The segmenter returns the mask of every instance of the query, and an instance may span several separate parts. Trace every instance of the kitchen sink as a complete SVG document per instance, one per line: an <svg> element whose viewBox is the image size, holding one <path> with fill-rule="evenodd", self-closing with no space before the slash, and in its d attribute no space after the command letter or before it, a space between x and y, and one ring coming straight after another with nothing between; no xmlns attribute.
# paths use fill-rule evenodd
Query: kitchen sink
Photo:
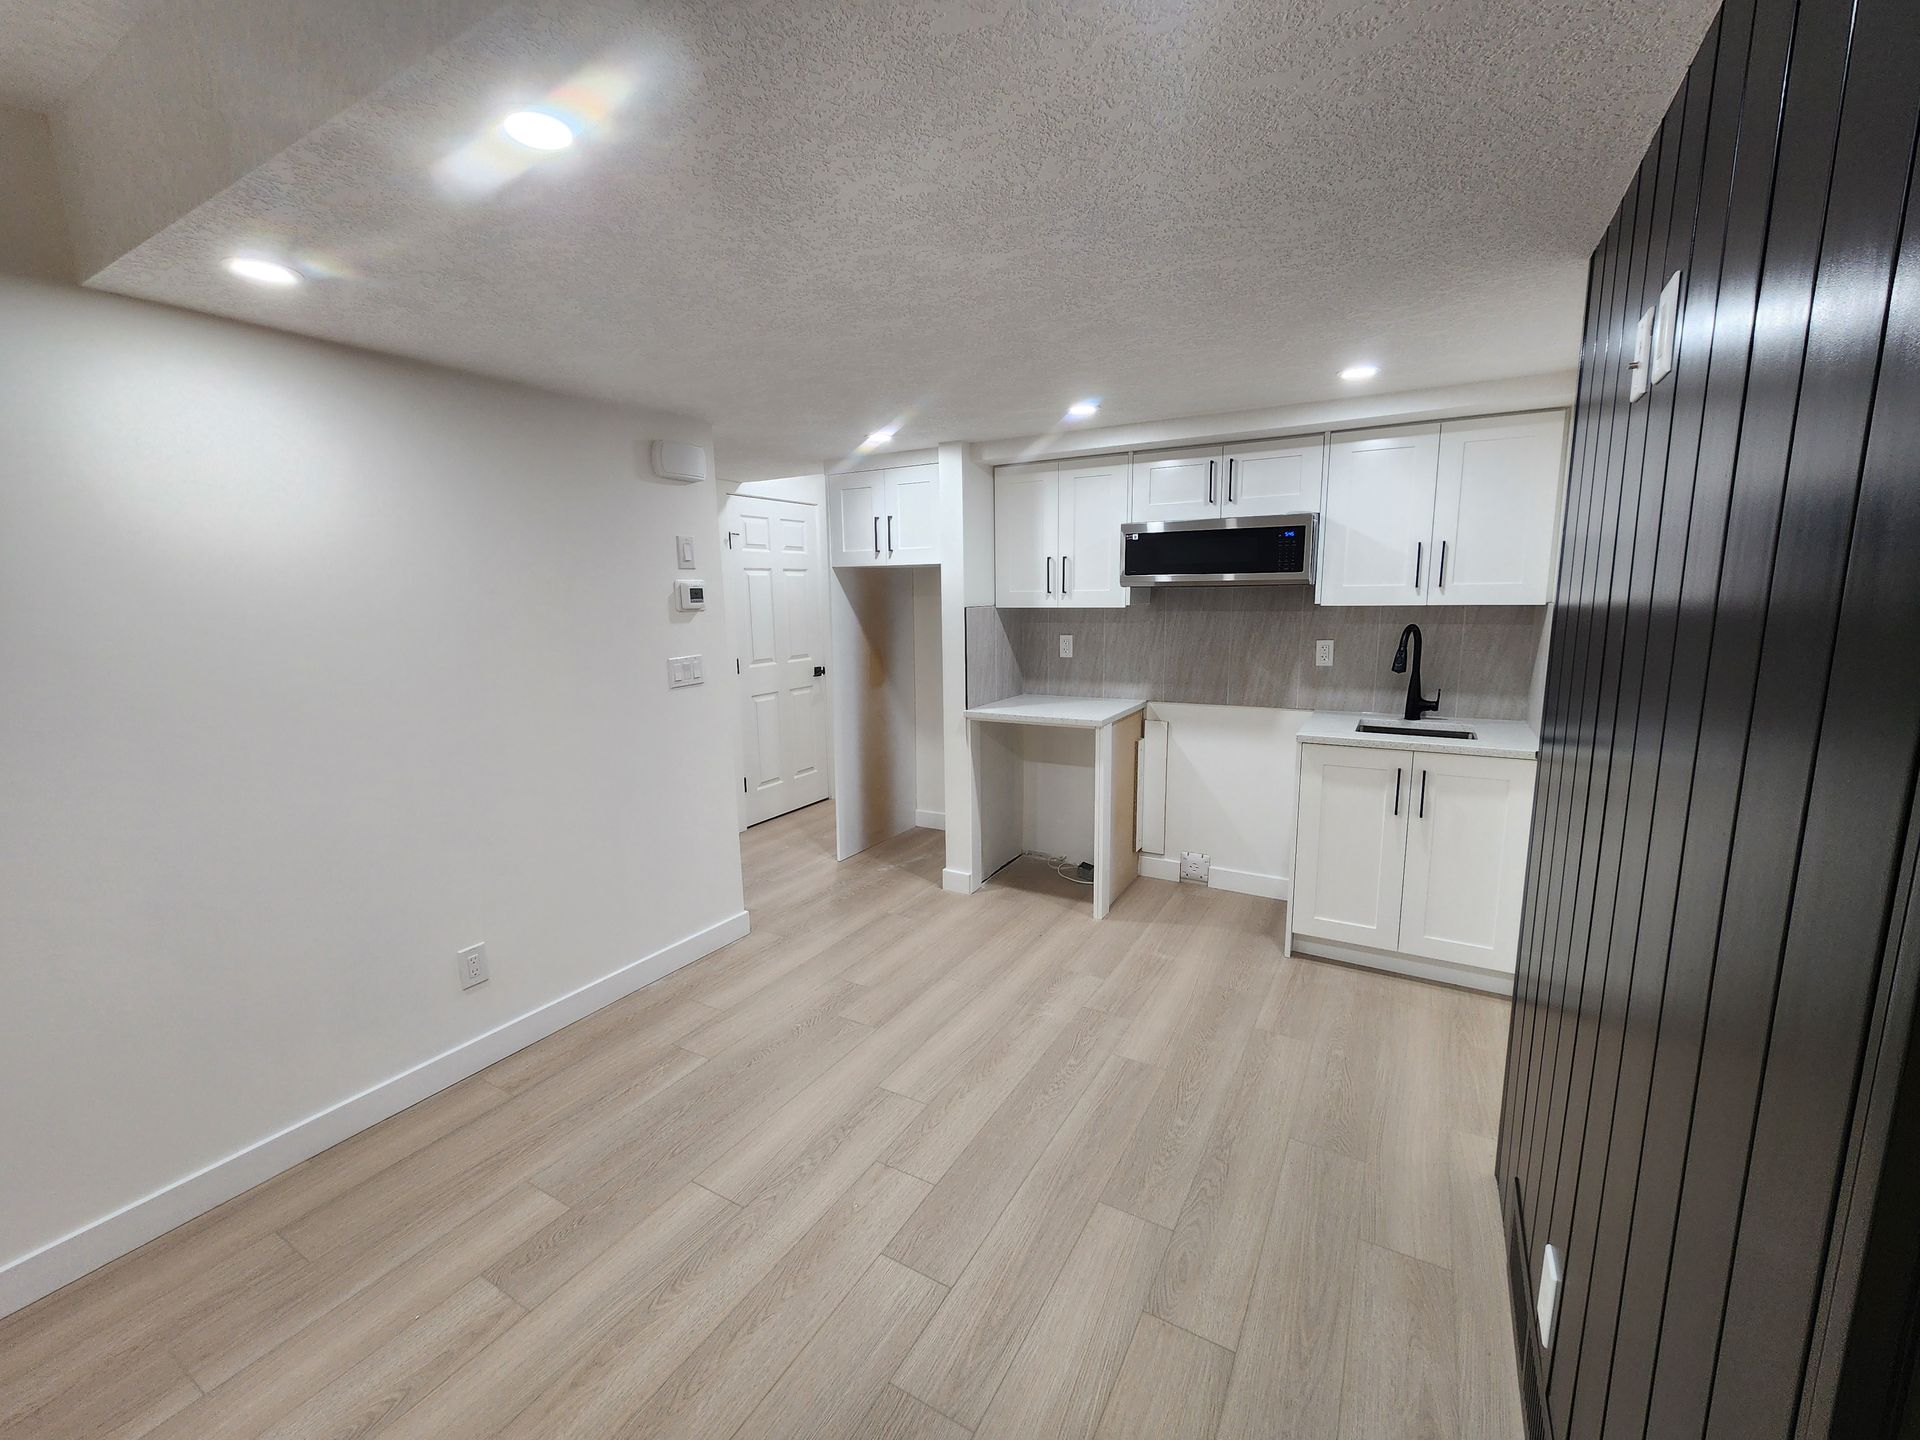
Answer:
<svg viewBox="0 0 1920 1440"><path fill-rule="evenodd" d="M1430 722L1398 722L1363 718L1356 726L1358 732L1442 739L1471 740L1477 738L1474 731L1456 726Z"/></svg>

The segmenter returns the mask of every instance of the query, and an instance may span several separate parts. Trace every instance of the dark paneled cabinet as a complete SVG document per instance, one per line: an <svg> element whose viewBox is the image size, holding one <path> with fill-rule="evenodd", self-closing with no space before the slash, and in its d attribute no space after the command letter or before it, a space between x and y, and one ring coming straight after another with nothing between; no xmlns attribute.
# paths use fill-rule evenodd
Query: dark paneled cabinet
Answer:
<svg viewBox="0 0 1920 1440"><path fill-rule="evenodd" d="M1897 1434L1912 1362L1920 1200L1908 1049L1920 940L1907 927L1920 712L1920 207L1910 204L1920 112L1920 21L1910 0L1734 0L1712 26L1591 265L1499 1155L1524 1386L1536 1431L1557 1437L1741 1437ZM1674 275L1679 290L1672 370L1635 400L1636 334ZM1563 1269L1549 1347L1534 1314L1548 1244Z"/></svg>

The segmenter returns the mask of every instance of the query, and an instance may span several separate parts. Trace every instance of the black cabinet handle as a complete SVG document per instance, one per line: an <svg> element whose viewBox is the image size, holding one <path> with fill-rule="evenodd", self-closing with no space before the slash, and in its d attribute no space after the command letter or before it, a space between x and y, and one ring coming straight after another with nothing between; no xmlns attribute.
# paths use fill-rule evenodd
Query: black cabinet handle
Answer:
<svg viewBox="0 0 1920 1440"><path fill-rule="evenodd" d="M1061 591L1063 595L1070 594L1070 587L1068 577L1068 557L1064 555L1060 559L1061 569Z"/></svg>
<svg viewBox="0 0 1920 1440"><path fill-rule="evenodd" d="M1208 504L1214 504L1216 494L1216 461L1209 459L1209 479Z"/></svg>
<svg viewBox="0 0 1920 1440"><path fill-rule="evenodd" d="M887 554L891 556L894 552L893 530L894 518L890 513L886 520L887 542Z"/></svg>
<svg viewBox="0 0 1920 1440"><path fill-rule="evenodd" d="M1424 818L1424 813L1428 772L1423 768L1421 772L1421 782L1418 812L1419 818Z"/></svg>
<svg viewBox="0 0 1920 1440"><path fill-rule="evenodd" d="M1441 544L1437 580L1438 588L1444 592L1446 576L1446 566L1448 550L1448 542L1444 539Z"/></svg>
<svg viewBox="0 0 1920 1440"><path fill-rule="evenodd" d="M1053 557L1049 556L1046 561L1046 593L1053 594Z"/></svg>
<svg viewBox="0 0 1920 1440"><path fill-rule="evenodd" d="M1236 458L1229 458L1228 464L1226 501L1230 505L1235 503L1235 496Z"/></svg>
<svg viewBox="0 0 1920 1440"><path fill-rule="evenodd" d="M1396 766L1396 774L1393 813L1396 817L1400 812L1400 798L1402 770Z"/></svg>
<svg viewBox="0 0 1920 1440"><path fill-rule="evenodd" d="M1416 541L1416 567L1413 586L1417 591L1420 587L1423 561L1424 542Z"/></svg>
<svg viewBox="0 0 1920 1440"><path fill-rule="evenodd" d="M878 558L881 553L880 549L879 532L880 518L876 515L873 522L874 536L873 544L875 557Z"/></svg>

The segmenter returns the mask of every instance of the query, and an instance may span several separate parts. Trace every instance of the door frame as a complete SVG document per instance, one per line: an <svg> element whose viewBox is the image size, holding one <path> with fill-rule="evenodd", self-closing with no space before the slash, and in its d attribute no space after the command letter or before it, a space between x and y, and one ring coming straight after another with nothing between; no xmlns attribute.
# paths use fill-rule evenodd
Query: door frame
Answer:
<svg viewBox="0 0 1920 1440"><path fill-rule="evenodd" d="M827 475L823 473L756 481L719 483L716 522L724 595L728 613L726 629L729 657L736 661L733 752L737 758L737 767L745 767L745 735L741 719L743 709L739 695L741 662L739 633L735 627L735 606L740 601L733 591L732 569L728 553L731 548L730 510L735 497L786 501L813 507L818 551L816 587L821 629L821 646L829 682L823 686L822 700L825 707L824 760L828 801L838 797L834 757L835 717L831 679L835 663L831 618L830 583L832 567ZM739 831L751 827L747 818L745 794L735 798Z"/></svg>

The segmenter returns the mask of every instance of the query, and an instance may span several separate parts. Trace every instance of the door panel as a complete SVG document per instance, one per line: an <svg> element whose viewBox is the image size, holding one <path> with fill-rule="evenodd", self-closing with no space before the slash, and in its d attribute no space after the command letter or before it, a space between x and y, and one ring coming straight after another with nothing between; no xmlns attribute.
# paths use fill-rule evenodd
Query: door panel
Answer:
<svg viewBox="0 0 1920 1440"><path fill-rule="evenodd" d="M1131 519L1138 523L1212 518L1219 513L1222 465L1219 446L1136 455L1131 462Z"/></svg>
<svg viewBox="0 0 1920 1440"><path fill-rule="evenodd" d="M940 557L937 463L894 468L888 471L886 518L882 526L886 561L895 564L938 564Z"/></svg>
<svg viewBox="0 0 1920 1440"><path fill-rule="evenodd" d="M1432 604L1545 604L1548 592L1555 496L1561 477L1564 419L1559 411L1547 414L1445 422L1441 428L1438 487L1434 511Z"/></svg>
<svg viewBox="0 0 1920 1440"><path fill-rule="evenodd" d="M1525 761L1415 752L1408 793L1409 821L1405 881L1400 923L1400 949L1410 954L1508 972L1514 970L1532 793L1533 763Z"/></svg>
<svg viewBox="0 0 1920 1440"><path fill-rule="evenodd" d="M1221 497L1223 514L1257 516L1320 512L1327 444L1322 436L1298 439L1227 447L1225 451L1226 475Z"/></svg>
<svg viewBox="0 0 1920 1440"><path fill-rule="evenodd" d="M1122 533L1127 511L1129 478L1126 456L1099 462L1078 462L1060 467L1058 480L1061 568L1057 588L1060 605L1087 608L1119 608L1128 604L1132 592L1120 584Z"/></svg>
<svg viewBox="0 0 1920 1440"><path fill-rule="evenodd" d="M1058 483L1055 465L1047 464L1001 467L995 471L995 548L996 604L1003 607L1046 608L1058 605Z"/></svg>
<svg viewBox="0 0 1920 1440"><path fill-rule="evenodd" d="M824 665L824 597L814 507L796 502L735 496L728 501L726 571L729 624L740 680L742 711L742 827L828 797L827 702L823 683L814 671Z"/></svg>
<svg viewBox="0 0 1920 1440"><path fill-rule="evenodd" d="M1425 605L1431 570L1429 548L1438 460L1439 426L1431 425L1336 434L1330 450L1318 603L1328 605Z"/></svg>
<svg viewBox="0 0 1920 1440"><path fill-rule="evenodd" d="M1403 867L1408 822L1407 787L1412 757L1408 751L1317 745L1302 745L1293 929L1297 935L1342 941L1389 950L1398 948Z"/></svg>
<svg viewBox="0 0 1920 1440"><path fill-rule="evenodd" d="M836 566L858 566L884 563L885 555L881 530L885 514L887 479L885 471L872 471L830 477L828 483L828 501L832 564Z"/></svg>

